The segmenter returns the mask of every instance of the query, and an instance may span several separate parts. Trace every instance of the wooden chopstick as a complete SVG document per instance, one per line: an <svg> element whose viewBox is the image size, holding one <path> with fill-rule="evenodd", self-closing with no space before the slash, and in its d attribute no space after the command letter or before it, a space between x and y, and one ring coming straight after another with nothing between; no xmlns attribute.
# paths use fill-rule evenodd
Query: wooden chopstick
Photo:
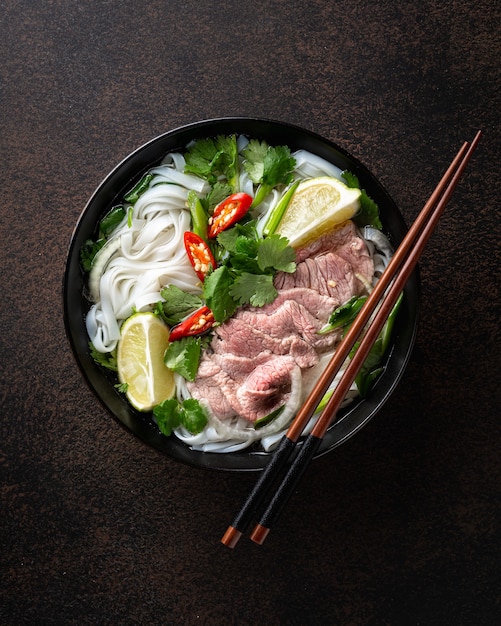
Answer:
<svg viewBox="0 0 501 626"><path fill-rule="evenodd" d="M456 156L393 256L387 267L334 354L330 362L278 446L245 502L221 540L225 546L234 547L250 522L252 517L295 447L303 430L376 309L380 307L340 381L310 434L304 442L297 456L251 535L252 541L261 544L266 537L319 446L326 431L373 344L416 265L426 243L434 229L481 136L479 130L471 145L465 142Z"/></svg>
<svg viewBox="0 0 501 626"><path fill-rule="evenodd" d="M286 503L313 456L348 390L364 362L367 355L381 331L386 320L417 263L426 243L431 235L481 136L479 132L464 156L440 200L431 210L431 214L404 262L393 279L393 283L386 294L378 311L366 332L359 346L311 433L307 438L300 451L274 495L271 501L251 535L251 539L256 543L262 544Z"/></svg>

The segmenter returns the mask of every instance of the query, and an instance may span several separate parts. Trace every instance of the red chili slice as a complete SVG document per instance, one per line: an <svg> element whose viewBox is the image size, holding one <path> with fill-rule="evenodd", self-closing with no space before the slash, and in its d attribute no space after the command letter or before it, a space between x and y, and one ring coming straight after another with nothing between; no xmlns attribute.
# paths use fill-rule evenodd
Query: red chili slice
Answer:
<svg viewBox="0 0 501 626"><path fill-rule="evenodd" d="M212 253L207 243L198 235L190 231L186 231L184 234L184 244L189 259L199 279L203 281L210 269L216 269L216 262Z"/></svg>
<svg viewBox="0 0 501 626"><path fill-rule="evenodd" d="M234 224L246 214L252 203L253 199L250 195L240 192L233 194L217 205L211 218L209 218L209 223L208 238L215 238L221 232Z"/></svg>
<svg viewBox="0 0 501 626"><path fill-rule="evenodd" d="M214 323L214 316L210 308L205 306L198 310L185 320L177 325L171 330L169 338L170 341L175 341L185 337L199 335L209 330Z"/></svg>

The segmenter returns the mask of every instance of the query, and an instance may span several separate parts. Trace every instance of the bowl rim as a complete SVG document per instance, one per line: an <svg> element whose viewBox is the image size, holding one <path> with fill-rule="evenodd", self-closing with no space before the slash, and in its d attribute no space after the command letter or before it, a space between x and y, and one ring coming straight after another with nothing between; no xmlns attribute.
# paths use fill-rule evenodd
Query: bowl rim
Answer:
<svg viewBox="0 0 501 626"><path fill-rule="evenodd" d="M96 364L90 357L85 330L85 310L90 305L83 296L85 280L79 264L79 252L83 243L91 234L90 225L95 229L99 217L105 214L145 172L159 162L167 152L184 148L189 140L202 136L214 136L232 132L265 139L276 145L286 141L271 141L269 137L284 138L292 134L295 138L287 143L293 152L299 146L324 156L336 157L336 165L353 172L379 206L384 229L389 232L394 244L398 244L408 230L404 218L386 190L365 165L341 146L312 131L297 125L268 118L235 116L203 119L171 129L145 142L122 159L100 182L85 204L72 231L67 251L62 284L63 313L65 330L76 363L88 386L108 413L123 427L143 442L172 458L190 466L212 470L236 472L263 470L271 453L247 449L233 453L215 453L194 451L174 436L168 437L161 435L151 419L151 414L136 412L113 386L111 375ZM416 338L419 315L420 293L419 269L416 268L405 288L404 311L399 313L395 330L397 334L392 349L385 359L385 370L376 383L367 400L359 399L340 413L341 417L331 426L315 457L319 458L330 452L361 430L381 409L400 381L410 358Z"/></svg>

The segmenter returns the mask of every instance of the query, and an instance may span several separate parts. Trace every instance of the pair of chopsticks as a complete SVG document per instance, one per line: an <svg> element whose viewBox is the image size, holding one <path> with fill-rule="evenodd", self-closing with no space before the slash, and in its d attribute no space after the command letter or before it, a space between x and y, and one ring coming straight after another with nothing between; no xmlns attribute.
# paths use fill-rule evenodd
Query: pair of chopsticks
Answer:
<svg viewBox="0 0 501 626"><path fill-rule="evenodd" d="M287 460L295 449L303 430L360 336L363 335L358 348L310 433L302 444L297 455L280 482L250 536L251 540L258 544L262 544L287 502L318 448L335 415L417 264L426 243L434 230L482 135L479 130L471 143L465 142L459 151L404 238L367 300L337 348L332 358L260 475L254 487L220 541L228 547L233 548L249 525L268 492L276 481Z"/></svg>

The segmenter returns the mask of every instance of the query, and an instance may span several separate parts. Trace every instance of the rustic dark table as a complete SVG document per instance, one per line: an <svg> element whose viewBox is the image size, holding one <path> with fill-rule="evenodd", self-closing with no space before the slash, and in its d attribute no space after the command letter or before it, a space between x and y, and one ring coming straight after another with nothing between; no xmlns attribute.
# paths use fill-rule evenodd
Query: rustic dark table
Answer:
<svg viewBox="0 0 501 626"><path fill-rule="evenodd" d="M426 0L415 2L241 0L233 2L178 0L80 2L7 0L0 10L1 325L0 344L0 624L194 624L487 625L501 623L499 531L500 465L500 298L500 30L501 4L495 0ZM110 417L87 387L71 354L63 324L61 287L69 236L85 203L104 175L131 151L164 131L200 119L236 115L267 117L301 125L341 145L375 172L410 224L462 142L481 128L485 134L421 262L422 307L415 349L401 384L376 418L355 437L310 467L280 522L261 548L244 538L233 551L218 541L256 476L202 471L178 463L140 442Z"/></svg>

